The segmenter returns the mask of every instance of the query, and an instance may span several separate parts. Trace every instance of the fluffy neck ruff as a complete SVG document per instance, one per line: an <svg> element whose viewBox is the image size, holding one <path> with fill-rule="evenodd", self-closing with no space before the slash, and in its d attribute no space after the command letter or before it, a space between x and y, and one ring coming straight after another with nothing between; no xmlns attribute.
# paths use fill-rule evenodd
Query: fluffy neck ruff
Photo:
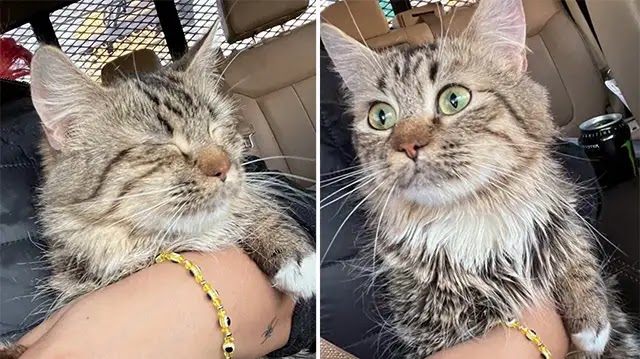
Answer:
<svg viewBox="0 0 640 359"><path fill-rule="evenodd" d="M540 231L553 225L554 218L563 218L575 208L571 186L565 182L560 166L548 158L542 158L518 179L509 179L505 188L489 187L463 200L436 207L430 207L408 201L401 196L393 196L383 210L380 205L372 210L376 227L380 219L379 238L374 239L391 249L400 246L409 252L411 258L406 258L406 265L411 266L438 252L444 252L452 262L469 271L478 272L496 261L502 262L507 258L517 272L524 274L528 272L530 253L538 247ZM375 199L371 202L381 203L382 199Z"/></svg>

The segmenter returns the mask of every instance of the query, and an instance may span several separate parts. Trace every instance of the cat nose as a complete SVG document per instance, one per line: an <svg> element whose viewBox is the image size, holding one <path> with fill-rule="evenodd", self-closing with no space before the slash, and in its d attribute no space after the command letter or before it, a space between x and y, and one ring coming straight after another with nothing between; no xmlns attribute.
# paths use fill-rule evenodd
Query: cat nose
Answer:
<svg viewBox="0 0 640 359"><path fill-rule="evenodd" d="M212 177L217 177L224 182L231 167L231 163L228 154L223 150L214 147L205 149L199 152L196 157L196 166L205 176Z"/></svg>
<svg viewBox="0 0 640 359"><path fill-rule="evenodd" d="M418 153L418 149L424 146L420 144L416 141L411 142L399 144L399 148L396 150L400 151L404 151L409 158L413 160L417 159Z"/></svg>
<svg viewBox="0 0 640 359"><path fill-rule="evenodd" d="M429 144L433 135L433 127L430 122L423 118L416 117L399 121L393 130L390 139L392 148L400 152L404 152L411 160L416 161L419 149Z"/></svg>

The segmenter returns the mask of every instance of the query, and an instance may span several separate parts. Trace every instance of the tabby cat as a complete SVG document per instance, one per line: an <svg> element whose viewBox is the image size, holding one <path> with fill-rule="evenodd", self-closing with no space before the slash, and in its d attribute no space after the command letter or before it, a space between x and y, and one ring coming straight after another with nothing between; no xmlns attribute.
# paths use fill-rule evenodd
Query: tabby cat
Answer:
<svg viewBox="0 0 640 359"><path fill-rule="evenodd" d="M231 246L242 247L271 279L275 287L298 299L312 297L315 292L315 251L307 235L276 201L276 194L265 185L269 179L245 171L243 139L236 129L236 109L230 97L222 88L219 51L213 47L215 30L189 52L182 61L156 72L127 77L108 87L99 85L88 78L57 48L45 46L36 51L32 63L31 88L34 105L41 119L45 135L41 145L44 175L39 197L39 217L48 248L47 258L54 273L46 285L58 298L51 308L56 309L75 298L103 287L152 264L156 255L165 250L210 252Z"/></svg>
<svg viewBox="0 0 640 359"><path fill-rule="evenodd" d="M561 165L552 158L550 147L559 133L551 117L547 92L526 74L526 23L521 0L481 0L468 27L457 35L448 34L425 46L394 47L374 52L331 25L322 24L321 38L336 70L343 79L349 110L353 116L352 137L360 167L357 181L372 227L375 259L391 314L389 321L394 332L407 349L409 358L422 358L485 333L502 321L517 318L525 309L543 303L557 306L572 340L574 358L640 358L640 346L626 315L621 311L607 277L602 272L596 256L595 239L583 218L575 211L576 189L566 180Z"/></svg>

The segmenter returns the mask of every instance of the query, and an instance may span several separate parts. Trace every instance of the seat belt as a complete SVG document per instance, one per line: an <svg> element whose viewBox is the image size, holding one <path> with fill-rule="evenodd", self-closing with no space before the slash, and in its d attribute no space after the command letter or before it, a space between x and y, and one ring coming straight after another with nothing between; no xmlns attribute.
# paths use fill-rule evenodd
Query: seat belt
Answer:
<svg viewBox="0 0 640 359"><path fill-rule="evenodd" d="M565 3L575 23L578 27L583 37L587 44L594 61L606 81L608 75L609 67L604 56L595 36L591 30L585 17L579 5L577 0L564 0Z"/></svg>
<svg viewBox="0 0 640 359"><path fill-rule="evenodd" d="M607 111L620 112L624 112L625 108L629 108L621 98L622 95L613 76L611 75L609 66L597 40L587 21L583 12L578 3L578 0L562 0L578 28L582 36L586 43L592 58L599 70L603 81L608 90L609 104L611 107Z"/></svg>

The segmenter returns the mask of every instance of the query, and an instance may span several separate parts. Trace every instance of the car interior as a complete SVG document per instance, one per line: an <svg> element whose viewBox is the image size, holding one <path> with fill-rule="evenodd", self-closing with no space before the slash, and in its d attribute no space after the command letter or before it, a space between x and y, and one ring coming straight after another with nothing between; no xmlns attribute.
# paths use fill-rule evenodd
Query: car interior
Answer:
<svg viewBox="0 0 640 359"><path fill-rule="evenodd" d="M313 161L281 157L287 156L311 159L315 158L315 21L310 21L289 31L279 31L277 35L240 50L236 50L225 56L225 61L222 66L225 81L224 85L240 105L241 117L240 132L244 135L248 153L264 158L281 156L267 160L269 168L309 179L297 181L304 187L310 187L315 177L315 165ZM218 0L216 4L224 39L227 44L237 43L270 29L278 29L314 6L314 1L304 0L281 1L270 3L236 0ZM105 85L123 73L152 71L163 65L154 50L142 47L123 55L105 64L100 71L100 79ZM19 2L3 2L3 14L18 14L3 20L2 32L4 33L28 22L34 17L46 15L55 8L56 2L44 2L25 13ZM58 1L57 7L70 5L77 1ZM148 6L154 6L150 0Z"/></svg>
<svg viewBox="0 0 640 359"><path fill-rule="evenodd" d="M11 39L27 50L28 59L42 43L60 47L90 77L106 85L124 74L153 71L177 60L207 32L217 18L224 19L217 24L221 51L224 57L220 67L224 80L220 83L238 102L240 110L238 131L243 135L247 153L263 158L269 171L291 174L300 187L312 189L315 176L316 41L315 28L315 0L298 0L267 2L236 0L117 1L107 0L35 1L26 6L24 1L1 1L0 6L0 31L3 39ZM32 197L38 184L39 164L35 154L38 141L39 125L30 99L28 75L15 79L0 78L1 109L0 126L3 135L12 136L9 143L3 136L2 158L4 167L11 167L11 173L3 175L0 193L2 212L0 231L2 286L0 301L3 305L0 340L9 340L24 333L40 320L44 312L40 311L47 297L34 298L35 286L47 274L46 269L37 263L42 254L40 240L32 237L37 231Z"/></svg>
<svg viewBox="0 0 640 359"><path fill-rule="evenodd" d="M565 139L574 142L580 134L579 124L593 117L607 113L621 113L629 125L637 155L640 142L640 131L634 116L640 114L639 70L640 38L640 2L633 0L607 1L589 0L585 1L523 0L527 24L528 68L529 75L548 89L553 116ZM475 1L410 1L343 0L332 3L321 11L321 20L337 27L355 39L374 49L401 45L418 46L428 43L448 32L454 33L465 28L475 9ZM640 312L640 243L640 182L637 178L612 188L603 189L597 228L608 240L600 240L605 250L603 256L611 272L616 273L626 309L637 318ZM605 82L614 78L627 106L606 87ZM330 343L322 343L325 353L334 353L337 349Z"/></svg>

